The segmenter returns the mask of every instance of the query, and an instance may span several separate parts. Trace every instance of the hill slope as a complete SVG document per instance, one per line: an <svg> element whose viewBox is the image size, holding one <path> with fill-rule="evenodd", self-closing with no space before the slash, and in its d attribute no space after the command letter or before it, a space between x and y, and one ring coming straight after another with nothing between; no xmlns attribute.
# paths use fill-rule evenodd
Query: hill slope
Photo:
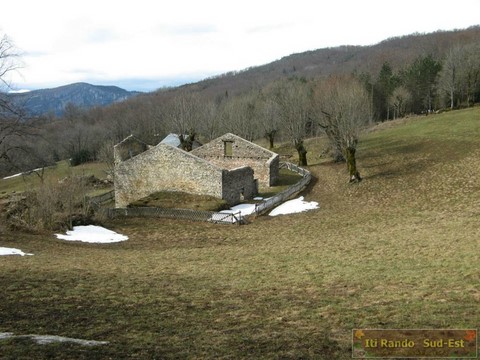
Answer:
<svg viewBox="0 0 480 360"><path fill-rule="evenodd" d="M17 105L24 105L24 108L28 115L33 116L45 115L50 113L58 116L62 115L67 105L72 104L82 108L89 108L97 106L103 106L128 99L138 94L138 92L130 92L115 86L103 86L93 85L86 83L76 83L55 88L36 90L30 92L14 94L9 95Z"/></svg>
<svg viewBox="0 0 480 360"><path fill-rule="evenodd" d="M4 232L1 245L18 248L36 256L1 261L3 286L1 331L19 334L55 334L110 342L109 346L79 348L72 345L53 348L59 358L78 358L79 352L86 358L120 358L126 354L139 358L275 358L352 359L352 328L474 328L480 321L478 306L480 300L478 259L480 206L480 169L478 144L480 107L383 124L360 141L358 162L365 180L357 185L348 185L345 165L312 158L310 169L317 179L306 198L320 203L320 209L302 214L259 218L245 226L228 226L172 220L128 219L107 223L110 229L129 236L129 240L115 245L99 246L58 241L54 236ZM53 351L51 345L40 346L26 341L2 342L2 353L11 358L47 358ZM322 139L311 139L309 156L320 152Z"/></svg>
<svg viewBox="0 0 480 360"><path fill-rule="evenodd" d="M369 46L343 46L313 50L287 56L268 64L253 67L237 72L231 72L207 79L194 84L183 86L197 90L209 95L223 94L226 90L231 94L239 93L255 87L261 87L276 79L287 76L323 77L332 74L346 74L354 72L362 72L369 73L374 77L378 74L384 62L389 62L394 69L399 69L410 63L419 56L430 54L435 58L441 59L451 47L458 45L465 45L479 42L480 36L480 26L475 26L464 30L442 31L425 34L414 34L387 39L377 44Z"/></svg>

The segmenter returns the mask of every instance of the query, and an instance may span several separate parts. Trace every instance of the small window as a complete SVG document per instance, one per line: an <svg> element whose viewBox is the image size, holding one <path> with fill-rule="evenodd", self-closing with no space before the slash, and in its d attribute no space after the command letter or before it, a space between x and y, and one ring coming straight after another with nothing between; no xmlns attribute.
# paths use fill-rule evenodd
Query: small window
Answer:
<svg viewBox="0 0 480 360"><path fill-rule="evenodd" d="M233 156L233 142L229 141L225 141L224 144L224 156L229 156L229 157Z"/></svg>

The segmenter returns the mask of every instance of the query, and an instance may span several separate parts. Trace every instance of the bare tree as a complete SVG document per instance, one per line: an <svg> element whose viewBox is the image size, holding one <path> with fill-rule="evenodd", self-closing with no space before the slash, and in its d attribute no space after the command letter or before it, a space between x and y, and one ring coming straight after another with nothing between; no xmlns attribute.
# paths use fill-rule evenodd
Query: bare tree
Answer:
<svg viewBox="0 0 480 360"><path fill-rule="evenodd" d="M24 121L24 115L22 109L13 104L6 91L11 88L10 85L9 74L17 70L20 66L19 56L13 43L5 34L0 40L0 161L11 163L12 152L19 150L23 150L19 139L27 134L27 127Z"/></svg>
<svg viewBox="0 0 480 360"><path fill-rule="evenodd" d="M274 96L270 92L271 90L267 88L266 92L262 93L260 98L258 111L259 121L265 137L269 142L270 149L273 149L275 139L280 129L281 122L280 121L280 109L279 105L275 100Z"/></svg>
<svg viewBox="0 0 480 360"><path fill-rule="evenodd" d="M475 98L476 94L480 93L480 44L473 44L466 47L465 52L464 62L460 72L460 75L463 91L465 95L466 99L467 106L474 104L477 99Z"/></svg>
<svg viewBox="0 0 480 360"><path fill-rule="evenodd" d="M205 114L203 121L200 122L199 127L199 132L209 141L221 135L221 113L220 109L222 105L213 101L207 101L204 105Z"/></svg>
<svg viewBox="0 0 480 360"><path fill-rule="evenodd" d="M231 132L248 140L251 141L258 137L258 123L256 119L257 105L255 94L251 93L230 97L224 101L221 114L222 118L223 128L225 132Z"/></svg>
<svg viewBox="0 0 480 360"><path fill-rule="evenodd" d="M331 77L326 81L318 84L315 90L315 104L319 118L319 124L325 131L330 140L340 148L346 160L350 178L350 182L357 182L361 181L361 177L356 165L356 151L360 133L370 121L371 118L369 100L369 96L363 85L359 81L352 77Z"/></svg>
<svg viewBox="0 0 480 360"><path fill-rule="evenodd" d="M308 84L298 79L291 79L287 80L281 80L274 84L273 95L273 99L278 106L282 127L294 145L299 157L299 165L308 166L307 157L307 151L304 144L306 133L307 124L310 117L311 103L309 93Z"/></svg>
<svg viewBox="0 0 480 360"><path fill-rule="evenodd" d="M114 178L114 169L115 165L114 152L114 146L116 143L113 139L108 139L103 142L103 144L99 150L98 156L98 160L104 163L106 167L106 172L109 177L110 177L112 181Z"/></svg>
<svg viewBox="0 0 480 360"><path fill-rule="evenodd" d="M14 44L11 40L7 35L3 35L0 41L0 82L2 83L2 87L10 88L10 82L8 78L9 73L19 69L21 65L19 55L16 48Z"/></svg>
<svg viewBox="0 0 480 360"><path fill-rule="evenodd" d="M411 95L409 91L405 87L400 86L393 90L392 94L389 98L389 106L393 108L394 113L393 114L393 119L396 119L397 117L401 117L405 116L407 108L409 104L411 99Z"/></svg>
<svg viewBox="0 0 480 360"><path fill-rule="evenodd" d="M198 95L188 92L183 92L173 98L169 104L166 113L166 120L170 129L174 130L178 134L182 148L186 151L191 151L193 147L193 144L196 139L198 126L204 115L205 110Z"/></svg>
<svg viewBox="0 0 480 360"><path fill-rule="evenodd" d="M439 85L447 95L448 94L450 101L450 108L453 109L455 105L455 99L459 86L460 74L459 72L463 62L464 62L465 52L463 48L459 46L455 46L449 50L443 63L442 69L439 76Z"/></svg>

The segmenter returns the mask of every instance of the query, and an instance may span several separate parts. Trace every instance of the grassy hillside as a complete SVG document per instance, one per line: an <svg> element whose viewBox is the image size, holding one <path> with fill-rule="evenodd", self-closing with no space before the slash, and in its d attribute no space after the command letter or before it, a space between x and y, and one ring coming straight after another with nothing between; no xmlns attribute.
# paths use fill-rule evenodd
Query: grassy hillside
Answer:
<svg viewBox="0 0 480 360"><path fill-rule="evenodd" d="M97 162L86 163L75 167L70 166L67 161L64 160L59 162L54 166L45 168L43 177L45 182L52 181L58 181L63 179L68 176L88 176L93 175L99 179L105 179L107 168L105 164ZM6 179L0 179L0 198L16 193L22 192L34 188L41 184L41 178L36 173L32 172Z"/></svg>
<svg viewBox="0 0 480 360"><path fill-rule="evenodd" d="M144 358L288 358L351 359L351 328L476 328L480 322L480 272L479 268L480 172L480 107L425 117L418 117L381 124L363 138L358 151L358 166L365 180L358 185L349 185L345 165L334 164L315 155L323 148L323 140L315 139L308 142L310 168L316 179L305 199L319 201L321 209L305 213L275 217L262 217L247 226L227 226L179 221L144 219L118 220L105 225L130 237L125 243L98 245L62 242L51 236L2 232L0 246L16 247L35 256L0 258L0 312L2 316L0 331L18 334L48 334L111 342L107 345L92 347L76 345L36 345L25 339L0 340L0 353L5 358L65 359Z"/></svg>

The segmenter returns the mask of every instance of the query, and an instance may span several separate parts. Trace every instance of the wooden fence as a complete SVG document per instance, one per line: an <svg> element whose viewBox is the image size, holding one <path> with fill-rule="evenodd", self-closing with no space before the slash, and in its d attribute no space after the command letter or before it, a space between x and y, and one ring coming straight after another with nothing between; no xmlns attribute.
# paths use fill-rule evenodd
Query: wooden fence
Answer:
<svg viewBox="0 0 480 360"><path fill-rule="evenodd" d="M89 204L95 209L100 209L101 205L112 200L114 200L115 196L115 194L114 190L112 190L108 192L97 196L87 197L86 199Z"/></svg>
<svg viewBox="0 0 480 360"><path fill-rule="evenodd" d="M259 215L277 206L287 200L295 194L303 190L310 183L312 176L309 171L291 163L287 162L280 162L280 168L285 168L302 176L302 179L298 182L285 190L266 200L260 203L256 204L255 209L255 214Z"/></svg>

